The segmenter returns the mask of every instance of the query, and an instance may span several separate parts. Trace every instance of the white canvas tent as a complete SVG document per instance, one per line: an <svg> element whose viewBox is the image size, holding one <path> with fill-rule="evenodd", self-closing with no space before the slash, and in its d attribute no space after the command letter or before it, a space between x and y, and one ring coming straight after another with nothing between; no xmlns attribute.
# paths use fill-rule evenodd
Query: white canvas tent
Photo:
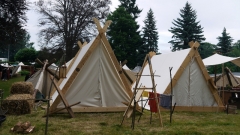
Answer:
<svg viewBox="0 0 240 135"><path fill-rule="evenodd" d="M12 76L13 75L20 72L21 70L21 66L25 65L22 63L24 62L20 62L14 69L12 72Z"/></svg>
<svg viewBox="0 0 240 135"><path fill-rule="evenodd" d="M49 72L47 72L43 69L41 69L39 70L30 77L26 82L32 82L33 85L36 90L37 90L46 97L48 96L51 84L52 83L50 77L48 76L50 76ZM37 98L36 100L38 100Z"/></svg>
<svg viewBox="0 0 240 135"><path fill-rule="evenodd" d="M120 72L121 70L120 64L118 63L113 51L105 35L106 30L111 21L107 21L103 29L101 27L98 20L94 19L98 29L99 33L96 38L86 45L81 46L80 44L81 48L69 65L67 73L66 78L59 81L59 87L64 95L68 103L72 104L80 101L81 103L72 107L73 112L101 112L120 111L124 111L127 107L121 102L128 102L132 93L130 87L127 82L125 76ZM59 95L57 91L54 92L52 96L53 101L50 108L50 113L60 108L64 108L64 104L60 99Z"/></svg>
<svg viewBox="0 0 240 135"><path fill-rule="evenodd" d="M219 111L224 109L223 105L221 100L218 95L216 88L206 69L198 52L197 49L199 45L196 41L196 43L190 42L191 48L187 49L166 54L154 55L151 59L152 66L154 75L158 75L161 77L154 77L156 85L157 83L156 89L158 94L171 94L171 85L170 72L169 68L172 67L172 72L171 70L172 78L173 101L172 105L176 104L175 110L186 111ZM141 76L139 83L147 88L151 88L152 84L151 77L145 75L150 75L150 70L148 65L145 65L141 74L146 76ZM149 109L148 104L145 108ZM133 88L136 87L134 83Z"/></svg>

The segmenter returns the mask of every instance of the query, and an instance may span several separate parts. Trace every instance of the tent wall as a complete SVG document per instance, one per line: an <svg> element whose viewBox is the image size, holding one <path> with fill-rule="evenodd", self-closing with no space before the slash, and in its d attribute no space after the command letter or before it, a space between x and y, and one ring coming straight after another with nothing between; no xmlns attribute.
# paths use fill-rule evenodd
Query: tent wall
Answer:
<svg viewBox="0 0 240 135"><path fill-rule="evenodd" d="M45 96L43 97L47 97L48 96L51 85L51 83L50 74L48 72L44 71L43 74L42 78L40 78L40 73L41 75L42 70L39 70L31 76L27 81L28 82L32 82L32 83L34 87L35 88L38 82L41 81L43 82L39 85L39 86L38 90Z"/></svg>
<svg viewBox="0 0 240 135"><path fill-rule="evenodd" d="M193 106L212 107L212 106L216 107L217 105L217 103L214 98L211 92L209 85L205 80L203 75L195 59L192 59L188 65L185 69L181 76L177 82L173 89L173 103L176 103L177 106Z"/></svg>

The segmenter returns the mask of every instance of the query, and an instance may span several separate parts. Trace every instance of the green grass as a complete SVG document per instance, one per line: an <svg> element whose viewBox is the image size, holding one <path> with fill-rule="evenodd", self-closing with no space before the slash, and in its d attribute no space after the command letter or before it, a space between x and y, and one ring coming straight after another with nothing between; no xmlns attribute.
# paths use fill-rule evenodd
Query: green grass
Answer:
<svg viewBox="0 0 240 135"><path fill-rule="evenodd" d="M13 77L7 81L4 81L0 80L0 89L4 90L4 100L8 95L9 97L10 90L12 83L22 81L24 81L25 77L26 76L22 76L18 77Z"/></svg>
<svg viewBox="0 0 240 135"><path fill-rule="evenodd" d="M173 120L171 124L169 122L169 112L161 112L164 126L162 129L159 125L159 120L157 114L153 114L152 122L150 125L150 114L147 110L138 123L137 121L135 121L135 127L132 131L131 124L131 118L125 118L123 126L120 125L122 118L123 112L117 113L75 113L75 118L69 118L69 114L54 114L49 118L48 133L50 135L84 135L93 134L102 135L100 134L109 135L139 135L143 134L154 135L162 134L173 135L206 135L204 134L217 135L240 134L240 114L232 115L234 114L228 115L225 113L208 113L178 112L174 112L173 116ZM42 117L45 111L39 108L38 111L34 111L30 114L25 115L17 116L8 115L6 120L0 128L0 134L7 135L11 135L10 128L14 126L17 122L22 121L22 122L29 121L36 126L33 135L43 135L45 132L45 125L46 119ZM135 117L138 119L139 116Z"/></svg>
<svg viewBox="0 0 240 135"><path fill-rule="evenodd" d="M67 113L63 114L54 114L49 117L48 131L48 135L90 135L94 134L99 135L165 135L236 135L240 134L240 114L227 114L223 112L214 113L198 112L173 112L173 119L171 125L169 122L169 112L161 112L162 119L164 127L160 128L159 123L158 114L153 114L152 119L152 123L150 124L150 111L144 111L144 114L141 118L139 122L137 122L139 115L136 118L134 131L131 127L131 118L125 118L124 122L122 126L120 125L121 123L123 112L115 113L75 113L75 118L69 118L69 115ZM46 111L44 109L38 108L37 112L33 110L31 114L16 116L11 115L7 115L7 120L1 124L0 129L0 135L13 135L10 130L17 122L22 121L20 122L30 121L35 127L34 132L31 134L38 135L44 135L45 133L46 118L42 117ZM24 78L20 76L19 80L23 80ZM0 82L3 83L8 83L6 82Z"/></svg>

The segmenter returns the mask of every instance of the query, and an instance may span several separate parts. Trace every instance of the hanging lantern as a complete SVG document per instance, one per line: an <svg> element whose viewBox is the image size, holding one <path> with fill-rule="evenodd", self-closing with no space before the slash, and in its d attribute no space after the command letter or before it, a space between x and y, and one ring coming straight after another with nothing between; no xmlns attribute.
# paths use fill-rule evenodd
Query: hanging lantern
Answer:
<svg viewBox="0 0 240 135"><path fill-rule="evenodd" d="M61 66L59 70L59 78L66 78L66 76L67 68L65 64Z"/></svg>

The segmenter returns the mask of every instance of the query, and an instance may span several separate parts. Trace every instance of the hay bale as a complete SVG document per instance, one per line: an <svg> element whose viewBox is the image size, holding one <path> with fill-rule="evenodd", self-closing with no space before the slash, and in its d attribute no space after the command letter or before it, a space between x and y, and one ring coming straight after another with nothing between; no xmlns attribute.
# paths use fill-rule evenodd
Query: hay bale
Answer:
<svg viewBox="0 0 240 135"><path fill-rule="evenodd" d="M10 91L11 94L31 94L31 96L34 92L34 88L32 83L30 82L16 82L12 84Z"/></svg>
<svg viewBox="0 0 240 135"><path fill-rule="evenodd" d="M25 89L26 93L23 94L29 94L33 95L34 93L34 87L32 83L30 82L25 82Z"/></svg>
<svg viewBox="0 0 240 135"><path fill-rule="evenodd" d="M11 95L4 100L3 99L2 105L2 109L7 110L7 114L17 115L26 114L30 114L33 107L34 102L33 97L32 95L28 94L13 94L15 95Z"/></svg>

